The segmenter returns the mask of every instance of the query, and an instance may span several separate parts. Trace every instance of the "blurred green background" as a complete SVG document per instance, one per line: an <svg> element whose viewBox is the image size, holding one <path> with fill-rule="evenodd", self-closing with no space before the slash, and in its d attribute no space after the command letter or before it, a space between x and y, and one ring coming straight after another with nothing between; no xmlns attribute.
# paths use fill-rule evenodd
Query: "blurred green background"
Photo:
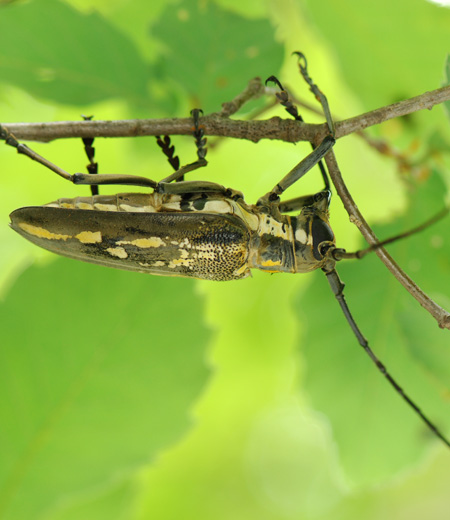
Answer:
<svg viewBox="0 0 450 520"><path fill-rule="evenodd" d="M136 519L288 520L293 519L440 519L449 514L449 451L435 439L386 383L358 346L321 272L297 276L256 273L249 280L223 283L161 278L103 268L61 258L34 247L8 229L8 214L16 208L87 193L87 188L73 186L5 146L0 146L0 246L0 518L9 520ZM325 92L336 118L344 119L447 84L446 57L449 47L450 10L421 0L362 2L355 0L180 1L83 0L34 0L27 2L0 2L0 118L1 122L79 120L81 114L94 114L97 119L185 117L194 106L211 113L238 94L252 77L276 74L300 99L315 103L299 76L291 51L300 50L308 57L310 74ZM370 135L389 143L402 159L381 154L356 135L338 141L335 150L345 178L360 208L382 238L422 222L449 201L449 129L443 106L370 128ZM450 432L450 337L417 305L375 257L338 266L354 316L376 352L404 388L449 436ZM309 151L308 145L266 141L255 143L227 139L208 152L209 166L190 178L205 178L244 191L248 203L265 193ZM446 308L450 309L450 242L447 219L426 232L391 247L394 256L421 287ZM172 171L152 138L96 139L96 155L102 173L130 173L159 179ZM30 144L41 154L69 171L84 171L86 162L80 139ZM352 250L363 245L336 195L332 203L332 223L339 246ZM290 197L322 188L317 172L312 172L288 193ZM173 138L182 162L191 162L196 154L190 137ZM269 102L261 99L234 117L247 117L249 110ZM288 117L280 106L263 115ZM303 111L306 121L321 122L323 118Z"/></svg>

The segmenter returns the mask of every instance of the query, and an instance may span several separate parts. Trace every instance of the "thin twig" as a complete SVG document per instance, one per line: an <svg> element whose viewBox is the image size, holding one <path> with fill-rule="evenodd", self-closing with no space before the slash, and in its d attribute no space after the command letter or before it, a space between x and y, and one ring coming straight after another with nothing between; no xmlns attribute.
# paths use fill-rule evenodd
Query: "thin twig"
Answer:
<svg viewBox="0 0 450 520"><path fill-rule="evenodd" d="M450 329L450 315L446 310L441 307L422 291L415 283L398 265L387 252L384 248L376 248L375 252L393 275L405 288L436 320L440 328L445 328ZM379 241L375 234L363 217L346 186L341 175L333 150L326 155L325 159L331 179L340 198L353 223L357 226L361 233L370 245L376 245Z"/></svg>
<svg viewBox="0 0 450 520"><path fill-rule="evenodd" d="M174 118L172 119L144 119L105 121L70 121L35 123L3 123L18 139L47 142L60 138L112 137L127 137L165 135L191 135L192 121L188 118ZM282 140L287 142L312 141L323 138L328 132L326 125L299 123L298 121L276 117L261 121L248 121L234 120L224 117L220 112L202 117L205 135L238 138L257 142L262 139ZM379 124L390 119L425 109L430 109L434 106L450 99L450 85L442 88L345 120L336 123L336 138L340 138L368 127ZM225 108L225 113L229 112L230 108ZM242 103L241 98L236 105ZM235 109L233 105L230 114Z"/></svg>
<svg viewBox="0 0 450 520"><path fill-rule="evenodd" d="M260 78L253 78L248 84L245 90L233 99L232 101L223 103L222 106L222 110L217 114L223 117L229 117L234 114L246 103L252 99L255 99L261 96L265 92L265 88L262 83Z"/></svg>

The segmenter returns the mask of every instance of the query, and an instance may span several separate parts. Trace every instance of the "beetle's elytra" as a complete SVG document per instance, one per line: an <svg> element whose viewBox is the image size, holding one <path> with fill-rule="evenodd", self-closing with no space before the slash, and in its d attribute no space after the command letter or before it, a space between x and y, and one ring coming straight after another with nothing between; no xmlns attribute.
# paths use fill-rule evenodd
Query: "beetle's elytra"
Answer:
<svg viewBox="0 0 450 520"><path fill-rule="evenodd" d="M198 160L180 169L168 136L157 140L176 172L158 182L147 178L128 175L98 175L91 138L83 140L90 163L87 174L71 174L51 163L17 140L5 127L0 126L0 135L9 145L73 183L91 185L92 196L58 200L43 206L21 208L11 214L11 227L36 245L65 256L105 266L166 276L179 276L221 281L246 278L254 268L270 272L300 273L322 268L341 308L359 343L389 383L435 435L449 448L450 442L400 387L373 352L354 320L343 295L344 286L335 269L336 260L357 255L337 248L329 222L330 184L322 160L334 144L334 125L326 98L309 77L304 56L299 53L301 74L321 103L326 117L329 133L314 150L253 205L246 203L241 193L211 182L184 181L185 173L206 165L206 141L199 120L200 110L193 110L194 130ZM280 196L315 165L319 166L325 186L319 193L281 201ZM114 195L98 195L97 187L105 184L134 185L153 189L152 193L121 193ZM281 90L277 97L290 115L299 121L303 121L281 84L275 77L271 77Z"/></svg>

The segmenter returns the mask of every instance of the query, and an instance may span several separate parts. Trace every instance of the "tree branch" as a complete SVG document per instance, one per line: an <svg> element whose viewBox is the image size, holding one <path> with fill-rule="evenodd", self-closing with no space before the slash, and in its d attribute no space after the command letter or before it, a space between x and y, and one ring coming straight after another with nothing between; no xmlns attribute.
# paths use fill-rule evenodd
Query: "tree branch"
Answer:
<svg viewBox="0 0 450 520"><path fill-rule="evenodd" d="M157 135L192 135L192 120L188 118L173 118L171 119L144 119L105 121L101 120L85 121L68 121L37 123L3 123L18 139L46 142L61 138L100 137L129 137ZM256 142L262 139L282 140L287 142L312 141L323 138L328 132L326 125L300 123L294 120L275 117L266 120L256 121L232 120L227 116L234 113L250 98L261 94L263 88L256 78L249 85L246 90L232 101L225 104L221 112L204 116L200 119L206 135L245 139ZM425 109L430 109L434 106L450 99L450 85L349 119L336 123L336 139L391 119Z"/></svg>
<svg viewBox="0 0 450 520"><path fill-rule="evenodd" d="M436 320L440 328L445 328L450 329L450 314L424 293L415 283L397 264L384 248L378 247L375 252L388 269L405 288ZM370 245L376 245L379 241L374 232L367 223L359 210L345 184L339 169L334 152L331 150L325 157L326 162L330 176L337 192L342 201L344 206L350 217L350 221L356 225L364 237Z"/></svg>
<svg viewBox="0 0 450 520"><path fill-rule="evenodd" d="M308 141L317 144L330 132L326 124L318 125L308 124L289 119L274 118L255 121L231 120L229 116L235 114L247 101L271 90L264 88L257 77L249 83L245 90L230 102L224 103L221 112L203 116L201 122L205 135L245 139L256 142L262 139L273 139L289 142ZM10 123L3 125L19 139L46 142L61 138L127 137L167 135L192 135L192 118L175 118L173 119L160 119L105 121L97 120L69 121L42 123ZM450 85L346 120L335 123L337 139L394 118L432 107L450 99ZM450 329L450 314L428 297L401 269L384 249L380 247L375 252L391 272L410 293L437 321L440 327ZM342 178L332 149L325 157L331 178L347 212L369 244L374 245L379 241L359 211Z"/></svg>

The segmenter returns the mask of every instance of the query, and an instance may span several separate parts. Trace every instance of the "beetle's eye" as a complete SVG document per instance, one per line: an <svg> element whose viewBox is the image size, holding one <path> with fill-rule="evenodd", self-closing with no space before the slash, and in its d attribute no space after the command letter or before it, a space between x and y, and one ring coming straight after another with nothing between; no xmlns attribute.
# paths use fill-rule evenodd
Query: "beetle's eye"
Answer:
<svg viewBox="0 0 450 520"><path fill-rule="evenodd" d="M315 216L312 221L311 228L311 232L313 240L313 255L316 260L321 260L326 252L325 247L320 247L323 242L329 243L334 241L334 235L329 225L319 217Z"/></svg>

